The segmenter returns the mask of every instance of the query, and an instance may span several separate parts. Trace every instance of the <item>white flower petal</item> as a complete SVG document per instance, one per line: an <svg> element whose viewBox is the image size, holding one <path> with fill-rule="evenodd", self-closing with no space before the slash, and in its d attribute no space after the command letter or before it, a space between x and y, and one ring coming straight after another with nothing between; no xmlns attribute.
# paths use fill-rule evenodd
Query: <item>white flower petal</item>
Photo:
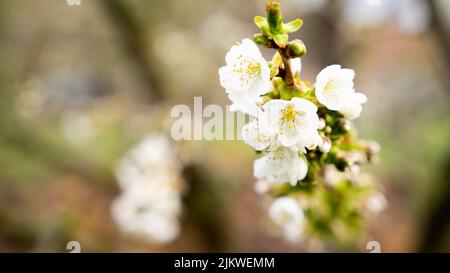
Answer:
<svg viewBox="0 0 450 273"><path fill-rule="evenodd" d="M317 106L305 99L299 98L292 98L291 101L281 100L271 100L263 106L263 112L260 117L260 127L262 132L268 136L277 136L277 142L284 147L289 147L296 151L304 151L306 146L309 149L315 148L320 141L320 138L317 131L320 125L319 119L317 115Z"/></svg>
<svg viewBox="0 0 450 273"><path fill-rule="evenodd" d="M317 75L315 93L318 101L329 109L340 112L350 119L358 118L362 109L361 104L366 102L367 100L366 96L361 93L355 93L353 79L354 81L355 73L353 69L342 69L340 65L332 65L325 68Z"/></svg>
<svg viewBox="0 0 450 273"><path fill-rule="evenodd" d="M270 70L268 64L262 56L256 44L248 39L244 39L241 44L232 46L225 58L227 65L219 69L220 85L225 88L234 105L233 109L254 115L256 102L260 96L272 90L273 88L270 78Z"/></svg>
<svg viewBox="0 0 450 273"><path fill-rule="evenodd" d="M301 72L302 65L301 58L293 58L295 59L290 59L290 64L293 76L299 76Z"/></svg>
<svg viewBox="0 0 450 273"><path fill-rule="evenodd" d="M254 161L254 174L257 179L265 179L273 183L290 183L294 185L300 180L304 179L307 173L308 167L307 162L305 157L289 149L279 148L258 159Z"/></svg>
<svg viewBox="0 0 450 273"><path fill-rule="evenodd" d="M290 241L296 241L301 238L304 228L305 223L305 219L303 211L299 204L298 200L291 197L278 197L272 204L269 209L269 215L272 221L276 224L282 228L284 237Z"/></svg>
<svg viewBox="0 0 450 273"><path fill-rule="evenodd" d="M259 121L255 120L246 124L242 129L242 135L244 142L251 146L256 150L261 151L267 148L271 145L273 141L273 137L270 137L265 135L260 131L258 122Z"/></svg>

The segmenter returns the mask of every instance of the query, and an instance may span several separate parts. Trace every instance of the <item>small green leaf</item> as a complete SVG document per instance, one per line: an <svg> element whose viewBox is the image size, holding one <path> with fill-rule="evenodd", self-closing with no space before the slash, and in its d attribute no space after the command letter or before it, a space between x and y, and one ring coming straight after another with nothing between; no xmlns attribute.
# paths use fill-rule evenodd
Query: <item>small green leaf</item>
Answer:
<svg viewBox="0 0 450 273"><path fill-rule="evenodd" d="M280 56L279 52L276 52L272 58L272 61L271 62L275 65L279 67L280 66L284 63L283 62L281 55Z"/></svg>
<svg viewBox="0 0 450 273"><path fill-rule="evenodd" d="M288 40L289 38L287 34L277 34L279 35L274 35L273 38L274 42L281 48L285 48L288 42Z"/></svg>
<svg viewBox="0 0 450 273"><path fill-rule="evenodd" d="M272 63L269 64L270 68L270 77L272 78L276 77L279 73L279 66Z"/></svg>
<svg viewBox="0 0 450 273"><path fill-rule="evenodd" d="M284 23L282 29L284 33L290 33L294 32L298 30L302 27L303 23L304 22L300 19L297 19L285 24Z"/></svg>
<svg viewBox="0 0 450 273"><path fill-rule="evenodd" d="M270 29L268 25L264 25L266 26L263 26L260 28L263 34L267 37L271 37L272 33L271 35Z"/></svg>
<svg viewBox="0 0 450 273"><path fill-rule="evenodd" d="M268 25L266 18L261 16L255 16L254 19L254 23L260 28L261 28Z"/></svg>

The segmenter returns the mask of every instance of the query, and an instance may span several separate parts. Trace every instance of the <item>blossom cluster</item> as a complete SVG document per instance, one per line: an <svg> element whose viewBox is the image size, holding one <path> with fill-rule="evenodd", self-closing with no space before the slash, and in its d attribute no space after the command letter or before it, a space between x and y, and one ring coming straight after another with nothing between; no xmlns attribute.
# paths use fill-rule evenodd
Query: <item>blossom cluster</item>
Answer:
<svg viewBox="0 0 450 273"><path fill-rule="evenodd" d="M275 199L269 211L270 216L274 222L282 227L285 235L288 239L295 240L300 238L305 225L305 218L309 218L309 222L314 223L313 199L323 199L331 191L323 191L323 196L312 197L324 188L333 186L325 183L326 171L332 168L346 174L343 179L335 179L334 187L341 182L352 185L344 193L349 195L361 188L367 189L366 200L371 194L374 186L354 183L360 165L373 161L379 148L376 143L358 140L350 121L359 117L367 97L362 93L356 91L354 84L355 73L353 69L344 68L339 65L330 65L319 72L313 84L301 78L302 63L301 59L306 53L306 47L301 40L289 41L288 34L301 28L303 22L298 19L285 24L282 19L278 0L267 0L267 17L255 16L255 24L262 30L251 39L245 39L240 43L231 47L225 58L226 65L219 69L220 82L232 102L231 110L240 111L253 117L252 121L245 125L242 131L243 140L255 150L265 155L254 162L254 175L258 180L256 188L259 193L272 192ZM266 61L260 51L257 44L277 50L271 61Z"/></svg>
<svg viewBox="0 0 450 273"><path fill-rule="evenodd" d="M180 230L179 218L182 211L182 201L183 181L180 174L180 167L168 138L161 134L155 134L147 137L126 153L119 163L115 174L122 192L112 204L112 216L122 231L128 234L145 239L152 243L167 243L176 238Z"/></svg>

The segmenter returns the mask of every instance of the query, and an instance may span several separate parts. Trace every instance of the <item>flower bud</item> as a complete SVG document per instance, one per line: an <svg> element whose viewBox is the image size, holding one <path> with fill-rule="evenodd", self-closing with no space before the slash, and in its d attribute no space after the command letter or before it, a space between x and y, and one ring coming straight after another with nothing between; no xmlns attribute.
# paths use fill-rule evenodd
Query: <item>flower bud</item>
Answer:
<svg viewBox="0 0 450 273"><path fill-rule="evenodd" d="M338 171L333 165L325 165L323 169L323 176L325 184L329 186L334 187L341 181L345 178L344 177L343 174Z"/></svg>
<svg viewBox="0 0 450 273"><path fill-rule="evenodd" d="M264 46L268 46L270 41L266 38L264 34L260 33L256 34L253 35L253 40L258 44Z"/></svg>
<svg viewBox="0 0 450 273"><path fill-rule="evenodd" d="M359 173L360 165L361 165L367 162L366 161L363 154L359 152L349 152L345 154L342 157L346 163L346 165L350 171L350 172L355 174Z"/></svg>
<svg viewBox="0 0 450 273"><path fill-rule="evenodd" d="M342 154L338 157L334 163L337 169L341 171L349 170L353 173L358 173L359 171L359 166L365 163L366 163L366 161L364 155L360 152L347 152Z"/></svg>
<svg viewBox="0 0 450 273"><path fill-rule="evenodd" d="M376 162L378 158L378 154L380 150L380 146L377 142L373 141L367 141L365 144L365 151L367 159L367 161L371 163Z"/></svg>
<svg viewBox="0 0 450 273"><path fill-rule="evenodd" d="M281 32L282 24L282 19L279 0L268 0L266 4L266 11L267 21L269 25L270 30L272 34L278 34Z"/></svg>
<svg viewBox="0 0 450 273"><path fill-rule="evenodd" d="M297 39L288 43L286 53L289 58L294 58L301 57L306 54L307 50L305 45L302 40Z"/></svg>
<svg viewBox="0 0 450 273"><path fill-rule="evenodd" d="M319 121L319 125L318 129L320 129L320 130L325 128L326 124L326 121L322 118L320 118Z"/></svg>
<svg viewBox="0 0 450 273"><path fill-rule="evenodd" d="M340 122L340 127L344 132L348 132L351 131L351 123L350 121L346 119L342 119Z"/></svg>
<svg viewBox="0 0 450 273"><path fill-rule="evenodd" d="M319 150L324 153L328 153L331 149L332 144L330 139L324 136L322 136L322 142L323 143L319 144Z"/></svg>

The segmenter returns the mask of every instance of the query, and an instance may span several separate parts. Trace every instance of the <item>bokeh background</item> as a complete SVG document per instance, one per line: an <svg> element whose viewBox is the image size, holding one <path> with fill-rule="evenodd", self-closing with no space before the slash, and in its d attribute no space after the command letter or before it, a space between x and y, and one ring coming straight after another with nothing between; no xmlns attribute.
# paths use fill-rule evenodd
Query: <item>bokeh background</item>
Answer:
<svg viewBox="0 0 450 273"><path fill-rule="evenodd" d="M81 6L68 6L65 0L3 0L0 6L0 252L66 252L67 241L80 241L83 252L235 251L272 252L318 251L308 246L287 243L271 228L265 201L255 193L252 163L257 155L241 141L185 141L179 144L179 156L187 170L186 206L180 235L172 243L156 245L122 234L111 217L110 206L119 191L114 173L118 160L134 144L155 130L170 130L170 108L177 104L193 105L193 96L202 96L204 104L228 105L229 101L219 84L217 71L224 63L224 56L231 45L258 32L252 21L253 15L264 15L264 0L164 0L81 0ZM367 239L380 241L383 252L450 251L450 145L449 97L450 93L450 2L445 0L332 0L281 0L285 19L303 18L305 26L293 37L303 39L309 51L303 59L303 78L314 81L316 74L325 66L336 63L356 70L356 87L370 98L357 122L361 138L376 140L381 145L380 163L362 170L374 174L383 186L390 206L371 223ZM327 246L319 251L367 251L364 244L348 249Z"/></svg>

